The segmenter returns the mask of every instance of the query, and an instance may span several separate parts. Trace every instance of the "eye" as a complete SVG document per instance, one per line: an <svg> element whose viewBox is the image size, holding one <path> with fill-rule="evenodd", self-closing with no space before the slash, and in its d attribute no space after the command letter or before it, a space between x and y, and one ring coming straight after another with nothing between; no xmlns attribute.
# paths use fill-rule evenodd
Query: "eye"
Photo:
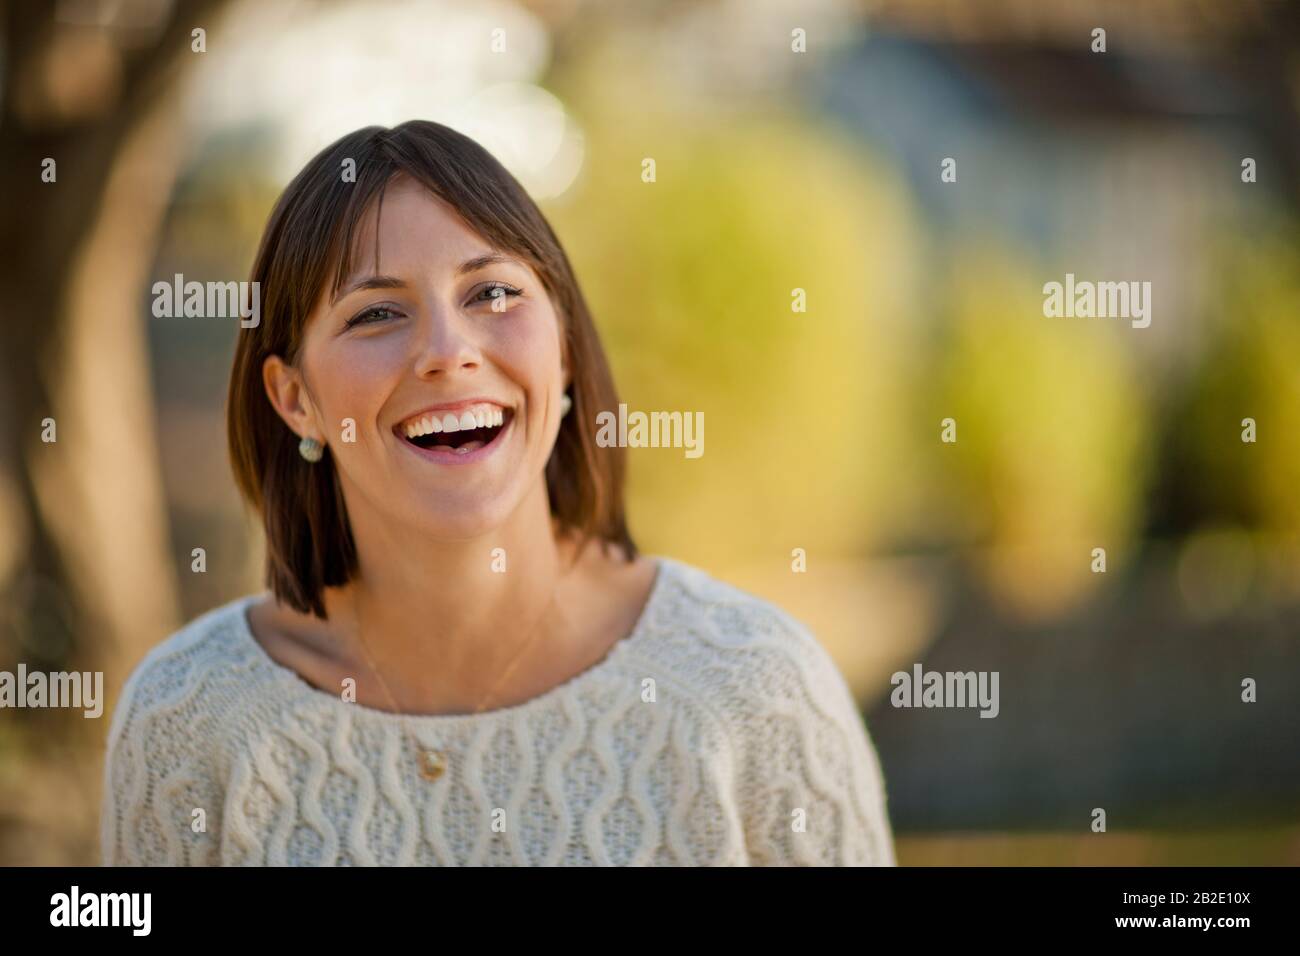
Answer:
<svg viewBox="0 0 1300 956"><path fill-rule="evenodd" d="M472 298L471 302L476 303L486 302L490 303L495 300L522 295L522 290L503 282L494 282L485 286Z"/></svg>
<svg viewBox="0 0 1300 956"><path fill-rule="evenodd" d="M388 305L377 305L368 308L348 320L345 325L345 329L350 329L358 325L373 324L396 316L400 313Z"/></svg>

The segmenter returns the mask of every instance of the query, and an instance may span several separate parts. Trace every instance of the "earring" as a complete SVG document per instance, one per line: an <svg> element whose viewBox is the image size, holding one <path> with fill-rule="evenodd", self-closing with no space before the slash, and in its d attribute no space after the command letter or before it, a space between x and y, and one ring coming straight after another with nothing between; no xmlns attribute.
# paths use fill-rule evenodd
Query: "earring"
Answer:
<svg viewBox="0 0 1300 956"><path fill-rule="evenodd" d="M561 417L567 416L572 407L572 400L567 392L562 395L560 403L561 413Z"/></svg>
<svg viewBox="0 0 1300 956"><path fill-rule="evenodd" d="M318 462L323 455L323 445L317 440L310 437L303 437L300 441L298 448L301 457L307 461L313 463Z"/></svg>

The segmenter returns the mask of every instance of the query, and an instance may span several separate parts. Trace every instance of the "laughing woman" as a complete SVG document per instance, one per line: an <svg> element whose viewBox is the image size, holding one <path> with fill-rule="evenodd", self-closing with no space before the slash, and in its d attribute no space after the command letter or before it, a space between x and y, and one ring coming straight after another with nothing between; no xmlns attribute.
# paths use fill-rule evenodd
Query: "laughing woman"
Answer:
<svg viewBox="0 0 1300 956"><path fill-rule="evenodd" d="M128 680L109 729L102 830L105 864L500 865L894 864L880 763L842 676L816 640L787 613L675 559L638 554L623 508L623 449L596 446L595 416L619 405L601 345L566 255L538 208L509 173L478 144L439 124L414 120L392 129L364 128L325 148L287 187L266 225L251 275L262 291L261 324L240 330L229 388L228 437L236 480L265 527L268 592L245 596L198 618L151 651Z"/></svg>

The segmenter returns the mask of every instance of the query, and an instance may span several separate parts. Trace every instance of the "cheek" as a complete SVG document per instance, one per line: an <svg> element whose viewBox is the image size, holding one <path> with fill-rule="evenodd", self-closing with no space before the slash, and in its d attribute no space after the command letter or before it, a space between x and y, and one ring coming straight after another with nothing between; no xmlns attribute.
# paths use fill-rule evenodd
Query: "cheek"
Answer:
<svg viewBox="0 0 1300 956"><path fill-rule="evenodd" d="M561 332L554 314L548 310L531 310L520 316L521 321L511 322L498 336L496 353L506 372L529 391L533 400L538 401L537 391L550 386L553 378L559 377L561 369Z"/></svg>
<svg viewBox="0 0 1300 956"><path fill-rule="evenodd" d="M365 442L365 426L375 421L386 397L391 392L394 365L381 349L330 350L318 357L313 392L323 425L336 440L345 426L344 419L352 419L356 424L356 442Z"/></svg>

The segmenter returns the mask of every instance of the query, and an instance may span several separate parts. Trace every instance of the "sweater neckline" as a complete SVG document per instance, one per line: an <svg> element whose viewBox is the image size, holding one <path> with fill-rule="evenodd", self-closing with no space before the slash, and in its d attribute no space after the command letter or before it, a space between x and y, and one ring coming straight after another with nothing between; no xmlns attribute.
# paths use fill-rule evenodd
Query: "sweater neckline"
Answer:
<svg viewBox="0 0 1300 956"><path fill-rule="evenodd" d="M236 602L236 631L239 639L247 645L259 664L266 668L304 700L316 700L325 705L342 708L378 721L404 724L412 729L443 730L499 719L508 719L540 709L571 692L579 685L587 682L609 670L636 644L642 641L662 601L667 579L674 562L669 558L657 555L654 559L656 570L650 592L631 630L614 644L600 660L562 682L523 702L505 707L467 714L428 714L394 713L354 702L346 702L340 696L315 687L295 671L272 658L253 635L246 612L254 602L266 596L267 592L248 595Z"/></svg>

